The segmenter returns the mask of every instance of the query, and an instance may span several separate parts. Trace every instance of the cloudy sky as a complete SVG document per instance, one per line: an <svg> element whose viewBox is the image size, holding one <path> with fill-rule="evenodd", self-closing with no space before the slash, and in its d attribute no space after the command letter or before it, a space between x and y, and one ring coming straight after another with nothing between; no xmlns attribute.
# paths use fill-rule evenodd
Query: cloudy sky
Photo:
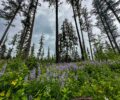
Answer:
<svg viewBox="0 0 120 100"><path fill-rule="evenodd" d="M39 0L41 4L43 4L39 7L38 7L36 16L34 29L33 33L32 44L35 43L36 53L39 47L39 43L38 45L40 38L41 34L43 33L45 37L44 50L45 48L45 53L46 55L48 46L50 47L52 55L53 53L54 55L55 49L55 12L54 7L48 8L49 4L47 3L45 3L41 2L43 0ZM75 27L74 23L72 10L70 5L65 2L65 0L61 0L63 3L60 5L59 10L59 30L60 28L60 27L65 18L68 18L70 22L72 22L74 26ZM18 33L21 30L22 26L21 28L20 18L17 16L13 24L17 26L15 27L11 27L8 33L9 33L8 40L9 38L9 42L10 41L14 34ZM1 37L5 29L6 28L4 24L5 24L5 21L2 19L0 19L0 37ZM92 7L91 2L92 4L92 0L85 0L85 2L83 2L83 5L88 7L89 12L90 11ZM95 28L94 31L94 33L99 33L99 30ZM86 43L87 45L87 34L85 33L84 32ZM93 22L95 22L95 18L93 16Z"/></svg>

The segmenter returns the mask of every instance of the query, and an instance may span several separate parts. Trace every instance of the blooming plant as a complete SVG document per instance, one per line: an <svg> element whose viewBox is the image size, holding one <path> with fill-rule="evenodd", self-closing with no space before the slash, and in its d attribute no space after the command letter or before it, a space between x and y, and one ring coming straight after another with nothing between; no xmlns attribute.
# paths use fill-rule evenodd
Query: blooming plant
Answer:
<svg viewBox="0 0 120 100"><path fill-rule="evenodd" d="M107 99L114 100L119 100L120 96L120 87L119 82L120 84L120 65L118 61L116 61L112 63L102 63L96 62L78 63L74 63L54 64L36 64L40 66L33 66L33 68L29 69L29 66L23 62L21 65L21 61L14 60L13 62L8 63L5 73L0 77L0 100L27 100L31 98L31 99L36 100L71 100L75 98L89 97L95 100L103 100ZM16 69L11 66L15 67L18 63L19 67L19 68ZM40 62L36 62L34 63L38 63ZM29 78L32 77L34 78Z"/></svg>

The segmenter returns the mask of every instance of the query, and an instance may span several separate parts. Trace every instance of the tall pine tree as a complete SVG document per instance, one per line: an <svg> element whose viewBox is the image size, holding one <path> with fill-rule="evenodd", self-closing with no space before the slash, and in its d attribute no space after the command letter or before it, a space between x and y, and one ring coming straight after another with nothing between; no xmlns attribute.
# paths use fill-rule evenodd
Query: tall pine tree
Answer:
<svg viewBox="0 0 120 100"><path fill-rule="evenodd" d="M10 28L10 27L12 24L17 14L21 9L22 11L23 3L22 5L23 0L6 0L8 1L3 1L2 4L4 7L1 11L0 9L0 17L5 19L6 20L10 21L9 22L5 30L5 32L4 32L2 37L0 41L0 46L1 46Z"/></svg>

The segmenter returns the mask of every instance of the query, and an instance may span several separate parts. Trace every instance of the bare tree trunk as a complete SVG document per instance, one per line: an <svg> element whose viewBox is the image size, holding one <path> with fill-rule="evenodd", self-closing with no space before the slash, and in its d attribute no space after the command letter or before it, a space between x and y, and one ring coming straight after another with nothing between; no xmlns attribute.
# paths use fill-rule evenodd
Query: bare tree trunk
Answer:
<svg viewBox="0 0 120 100"><path fill-rule="evenodd" d="M111 35L116 48L117 48L119 55L120 53L120 48L119 47L113 34L108 22L105 20L107 20L105 15L102 17L105 19L103 19L106 24L107 27ZM96 8L98 9L98 7ZM100 10L98 10L98 11L99 11Z"/></svg>
<svg viewBox="0 0 120 100"><path fill-rule="evenodd" d="M75 11L73 5L72 6L74 17L74 19L75 23L78 36L80 48L81 50L81 54L82 58L81 56L82 60L85 60L84 55L84 50L83 49L81 40L78 27L76 18Z"/></svg>
<svg viewBox="0 0 120 100"><path fill-rule="evenodd" d="M9 30L11 25L17 14L20 8L20 4L19 6L16 10L14 15L7 27L0 41L0 46L1 46L7 34L8 30Z"/></svg>
<svg viewBox="0 0 120 100"><path fill-rule="evenodd" d="M108 28L111 35L116 48L117 48L119 55L120 53L120 49L117 43L115 38L109 25L108 26L108 22L107 22L105 17L104 16L104 21L105 21Z"/></svg>
<svg viewBox="0 0 120 100"><path fill-rule="evenodd" d="M82 5L79 6L79 0L78 1L78 2L76 2L77 9L75 10L77 10L79 22L81 35L82 37L82 39L83 43L82 41L84 53L85 58L87 55L85 54L87 54L86 50L84 37L82 27L81 18L81 14L80 10L81 12L80 6Z"/></svg>
<svg viewBox="0 0 120 100"><path fill-rule="evenodd" d="M26 54L28 58L30 50L30 49L32 36L33 32L34 25L36 13L37 8L38 4L38 0L36 2L34 13L33 15L32 26L30 32L30 36L28 44L28 48L26 53L28 54Z"/></svg>
<svg viewBox="0 0 120 100"><path fill-rule="evenodd" d="M58 38L59 31L58 18L58 0L56 0L56 12L55 10L56 14L56 44L55 42L56 46L56 63L60 62L59 61L59 48L58 41L59 43Z"/></svg>
<svg viewBox="0 0 120 100"><path fill-rule="evenodd" d="M108 0L104 0L108 6L108 7L112 12L115 16L119 23L120 23L120 18L113 8L111 6L109 2L106 1Z"/></svg>
<svg viewBox="0 0 120 100"><path fill-rule="evenodd" d="M92 44L91 43L90 36L88 34L89 43L91 56L92 58L93 61L94 59L92 49Z"/></svg>
<svg viewBox="0 0 120 100"><path fill-rule="evenodd" d="M105 30L107 36L111 45L114 52L116 53L115 48L110 37L109 33L106 28L104 21L100 14L98 6L97 5L97 10L100 18Z"/></svg>

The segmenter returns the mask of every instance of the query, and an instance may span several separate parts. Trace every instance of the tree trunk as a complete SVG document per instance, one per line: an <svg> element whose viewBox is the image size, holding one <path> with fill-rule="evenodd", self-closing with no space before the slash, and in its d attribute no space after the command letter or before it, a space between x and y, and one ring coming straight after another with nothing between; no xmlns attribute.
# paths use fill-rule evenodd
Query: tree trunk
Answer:
<svg viewBox="0 0 120 100"><path fill-rule="evenodd" d="M20 5L16 10L14 15L7 27L0 41L0 48L7 34L8 30L9 30L11 25L17 14L20 8Z"/></svg>
<svg viewBox="0 0 120 100"><path fill-rule="evenodd" d="M28 26L27 28L26 24L21 35L20 42L20 43L19 47L20 45L19 49L18 56L22 57L23 46L25 41L25 37L27 36L27 30ZM30 6L29 4L29 9L27 13L27 18L29 16L30 10ZM31 1L32 3L33 5L33 0Z"/></svg>
<svg viewBox="0 0 120 100"><path fill-rule="evenodd" d="M59 48L58 45L59 47L58 42L58 37L59 31L57 30L59 30L58 26L59 28L58 23L58 0L56 0L56 44L55 42L56 46L56 63L60 62L59 61Z"/></svg>
<svg viewBox="0 0 120 100"><path fill-rule="evenodd" d="M112 12L115 16L119 23L120 23L120 19L118 15L115 11L111 6L109 2L106 1L108 0L104 0L108 6L108 7Z"/></svg>
<svg viewBox="0 0 120 100"><path fill-rule="evenodd" d="M82 58L81 56L82 60L85 60L84 55L84 50L83 49L81 40L78 27L76 18L75 11L73 6L72 4L72 9L73 11L75 24L78 36L80 48L81 50L81 54Z"/></svg>
<svg viewBox="0 0 120 100"><path fill-rule="evenodd" d="M107 36L111 45L114 52L116 53L114 46L110 37L109 33L106 28L104 21L100 14L98 6L96 5L97 6L97 10L100 18L105 30Z"/></svg>
<svg viewBox="0 0 120 100"><path fill-rule="evenodd" d="M90 51L92 59L93 61L94 59L92 49L92 45L90 39L89 33L88 32L88 37L89 41Z"/></svg>
<svg viewBox="0 0 120 100"><path fill-rule="evenodd" d="M81 25L82 26L81 20L80 9L79 5L78 4L77 6L77 10L79 22L81 35L82 37L83 42L82 42L84 54L85 58L87 56L86 53L87 55L86 51L85 42L83 33L82 29ZM77 3L79 4L79 2Z"/></svg>
<svg viewBox="0 0 120 100"><path fill-rule="evenodd" d="M34 13L33 13L32 26L30 30L30 37L29 38L27 51L26 53L28 54L26 54L28 58L30 50L30 49L32 36L33 32L34 25L36 13L37 8L38 4L38 0L36 2Z"/></svg>
<svg viewBox="0 0 120 100"><path fill-rule="evenodd" d="M110 33L112 37L114 43L117 49L119 54L120 54L120 49L117 43L115 38L109 25L107 21L106 20L105 15L104 17L104 21L105 21Z"/></svg>

